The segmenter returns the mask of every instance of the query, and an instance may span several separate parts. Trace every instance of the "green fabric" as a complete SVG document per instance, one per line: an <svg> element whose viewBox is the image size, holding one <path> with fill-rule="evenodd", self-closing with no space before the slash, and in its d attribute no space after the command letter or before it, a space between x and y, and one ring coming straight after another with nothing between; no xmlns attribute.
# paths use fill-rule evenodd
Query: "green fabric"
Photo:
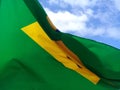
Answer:
<svg viewBox="0 0 120 90"><path fill-rule="evenodd" d="M56 30L53 30L47 20L47 15L45 11L44 11L42 7L38 2L37 0L24 0L26 4L33 14L38 22L39 22L44 30L48 35L51 39L56 40L60 40L61 34L62 33L56 32L54 31Z"/></svg>
<svg viewBox="0 0 120 90"><path fill-rule="evenodd" d="M62 36L62 40L66 46L78 56L79 56L80 60L84 63L84 65L90 69L92 71L98 75L101 79L102 80L107 83L115 87L119 87L120 89L120 50L105 44L96 42L88 39L82 38L75 36L74 36L67 34L63 34ZM70 43L74 43L75 44L70 44Z"/></svg>
<svg viewBox="0 0 120 90"><path fill-rule="evenodd" d="M110 59L110 61L104 57L107 54L103 54L107 51L106 50L110 52L115 51L116 53L120 51L118 50L113 48L105 45L88 40L80 38L75 36L69 35L62 33L60 33L53 31L46 19L46 14L40 5L37 0L0 0L0 54L0 90L118 90L119 85L117 85L120 78L119 77L120 68L118 64L119 60L115 62L113 63L114 58ZM21 29L21 28L26 26L36 21L40 22L39 23L51 39L56 40L57 40L61 39L75 54L79 56L85 65L93 71L102 77L103 77L101 81L96 85L95 85L74 71L69 69L65 67L49 54L38 45L24 33ZM111 79L115 80L114 82L117 86L108 83L112 83L107 81L107 79ZM101 45L104 53L98 53L100 49ZM107 65L112 67L106 70ZM101 65L102 67L98 67L98 65ZM103 46L105 46L105 50L104 50ZM111 56L115 54L110 53L113 54L109 56L113 57ZM103 73L102 71L106 71L106 74L105 72ZM117 66L114 66L115 64L116 63ZM106 48L107 46L108 48L107 50ZM119 58L119 54L117 57Z"/></svg>

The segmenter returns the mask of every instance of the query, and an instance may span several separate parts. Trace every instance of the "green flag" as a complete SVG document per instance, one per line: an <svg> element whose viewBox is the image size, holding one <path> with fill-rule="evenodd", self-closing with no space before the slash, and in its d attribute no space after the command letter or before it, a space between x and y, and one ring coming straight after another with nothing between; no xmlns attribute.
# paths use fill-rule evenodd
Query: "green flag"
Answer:
<svg viewBox="0 0 120 90"><path fill-rule="evenodd" d="M37 0L0 0L0 42L1 40L0 47L0 90L119 90L120 86L120 64L119 66L120 60L120 50L107 45L90 40L75 36L58 31L56 27L53 25L45 12L42 7Z"/></svg>

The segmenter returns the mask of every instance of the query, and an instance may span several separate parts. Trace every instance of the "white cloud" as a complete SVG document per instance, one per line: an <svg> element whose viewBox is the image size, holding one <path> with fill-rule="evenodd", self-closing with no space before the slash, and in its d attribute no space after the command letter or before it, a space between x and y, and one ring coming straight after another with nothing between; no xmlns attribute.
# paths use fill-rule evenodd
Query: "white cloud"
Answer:
<svg viewBox="0 0 120 90"><path fill-rule="evenodd" d="M86 37L87 35L92 36L98 36L103 37L112 38L116 40L119 40L120 38L120 30L119 32L118 28L109 27L105 28L103 27L99 27L101 28L94 29L92 28L87 30L88 33L86 33Z"/></svg>
<svg viewBox="0 0 120 90"><path fill-rule="evenodd" d="M94 37L98 37L105 38L103 37L109 38L108 42L110 39L115 40L120 40L120 27L117 27L113 25L117 25L116 18L115 20L117 13L116 15L116 10L114 6L113 6L111 2L108 3L104 2L104 5L106 6L102 6L103 2L99 3L95 3L100 0L49 0L49 3L53 4L53 3L58 5L59 4L60 6L60 3L64 5L64 4L71 5L73 10L72 11L66 10L68 9L61 10L63 9L58 10L55 12L47 8L46 9L46 13L47 11L48 15L57 28L61 31L71 33L78 36L86 37L90 37L90 38ZM120 1L119 0L115 0L116 4L115 4L117 9L120 9L120 6L118 5ZM93 6L91 9L91 5L95 6L96 7L97 5L98 10L96 10ZM92 26L88 26L89 23ZM80 9L82 6L83 10ZM98 22L94 20L99 20ZM104 10L102 9L106 9L106 11ZM77 13L73 13L76 12L77 10Z"/></svg>
<svg viewBox="0 0 120 90"><path fill-rule="evenodd" d="M115 6L119 11L120 9L120 0L113 0L115 4Z"/></svg>
<svg viewBox="0 0 120 90"><path fill-rule="evenodd" d="M46 11L48 14L48 15L57 28L61 31L70 33L75 34L75 35L94 39L95 41L98 38L102 38L100 40L107 43L108 40L109 45L111 41L111 45L114 45L115 41L119 41L120 39L120 25L119 18L120 4L119 6L120 0L47 0L49 1L44 1L47 2L51 5L50 6L54 5L56 6L58 5L59 7L55 9L51 8L50 10L49 7L46 7ZM111 39L112 39L114 43L112 43ZM114 46L118 46L120 45L116 45ZM98 37L97 38L93 38L96 37ZM51 10L52 9L54 10Z"/></svg>
<svg viewBox="0 0 120 90"><path fill-rule="evenodd" d="M95 4L97 0L63 0L65 3L70 5L74 7L76 6L79 7L85 8L86 7L95 5Z"/></svg>
<svg viewBox="0 0 120 90"><path fill-rule="evenodd" d="M59 4L59 1L57 0L49 0L49 3L52 4Z"/></svg>
<svg viewBox="0 0 120 90"><path fill-rule="evenodd" d="M81 8L89 7L90 5L90 7L95 5L97 1L98 0L49 0L49 3L52 4L58 4L62 3L64 6L66 4L71 6L74 7L83 7Z"/></svg>
<svg viewBox="0 0 120 90"><path fill-rule="evenodd" d="M106 35L109 37L116 39L120 39L120 29L119 31L120 28L109 28L107 31Z"/></svg>
<svg viewBox="0 0 120 90"><path fill-rule="evenodd" d="M94 11L92 9L88 8L88 10L87 8L85 13L90 16L93 16Z"/></svg>
<svg viewBox="0 0 120 90"><path fill-rule="evenodd" d="M73 31L78 30L76 31L80 30L84 30L86 27L86 23L88 20L88 18L86 14L82 14L79 16L73 14L67 11L60 11L56 13L53 12L48 9L46 9L46 10L48 14L48 15L57 28L64 32Z"/></svg>
<svg viewBox="0 0 120 90"><path fill-rule="evenodd" d="M93 27L87 27L87 23L89 20L89 16L94 16L93 13L94 12L90 9L87 10L86 13L83 13L80 15L79 16L74 14L67 11L60 11L56 12L56 13L52 11L47 8L45 9L48 14L48 15L57 28L61 31L65 32L69 32L79 36L95 36L108 37L116 39L120 39L120 30L119 32L118 28L116 28L109 26L110 27L103 26L95 28ZM98 17L100 18L99 14ZM106 14L105 17L107 14L106 12ZM107 24L107 21L106 22Z"/></svg>

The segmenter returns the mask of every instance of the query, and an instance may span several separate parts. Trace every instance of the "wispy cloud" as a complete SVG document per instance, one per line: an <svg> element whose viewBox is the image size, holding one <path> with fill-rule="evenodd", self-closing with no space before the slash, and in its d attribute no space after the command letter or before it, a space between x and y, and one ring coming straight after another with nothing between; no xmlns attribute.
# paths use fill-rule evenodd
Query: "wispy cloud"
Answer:
<svg viewBox="0 0 120 90"><path fill-rule="evenodd" d="M58 11L57 13L53 12L48 9L46 9L47 12L49 16L57 28L60 29L60 30L66 32L73 31L77 30L76 31L80 30L84 30L86 28L86 24L85 24L88 20L88 18L86 14L82 14L79 16L73 14L67 11Z"/></svg>
<svg viewBox="0 0 120 90"><path fill-rule="evenodd" d="M115 6L119 11L120 9L120 0L114 0Z"/></svg>
<svg viewBox="0 0 120 90"><path fill-rule="evenodd" d="M120 28L109 28L109 30L107 30L107 32L106 36L119 40L120 40L120 30L119 32Z"/></svg>
<svg viewBox="0 0 120 90"><path fill-rule="evenodd" d="M86 7L90 7L96 4L97 0L48 0L50 4L58 4L62 3L63 4L67 4L73 7L80 7L85 8Z"/></svg>
<svg viewBox="0 0 120 90"><path fill-rule="evenodd" d="M49 0L45 2L48 2L50 6L51 5L54 6L55 4L57 8L57 5L61 7L61 9L59 9L54 12L54 10L53 10L48 7L46 7L46 11L48 14L50 18L57 28L64 32L67 32L80 36L92 38L90 37L105 37L110 39L119 40L120 40L120 20L120 4L119 6L120 0ZM62 9L63 7L67 9ZM93 39L97 40L96 38Z"/></svg>

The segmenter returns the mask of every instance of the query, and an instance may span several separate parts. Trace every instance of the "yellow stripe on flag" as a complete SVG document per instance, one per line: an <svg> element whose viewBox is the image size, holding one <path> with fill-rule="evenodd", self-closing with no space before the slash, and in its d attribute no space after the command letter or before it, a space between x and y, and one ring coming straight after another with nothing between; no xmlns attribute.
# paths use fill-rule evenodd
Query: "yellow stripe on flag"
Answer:
<svg viewBox="0 0 120 90"><path fill-rule="evenodd" d="M92 83L97 84L99 82L100 78L92 72L85 67L80 61L81 60L74 59L74 57L70 55L72 54L68 53L71 51L67 50L64 49L66 49L64 45L61 44L63 44L62 41L58 41L56 42L50 39L39 24L40 23L36 22L34 23L33 23L29 25L22 28L23 31L32 39L40 46L44 49L50 54L58 61L60 62L66 67L75 71L84 77L92 82ZM61 47L60 45L62 45L62 49Z"/></svg>

